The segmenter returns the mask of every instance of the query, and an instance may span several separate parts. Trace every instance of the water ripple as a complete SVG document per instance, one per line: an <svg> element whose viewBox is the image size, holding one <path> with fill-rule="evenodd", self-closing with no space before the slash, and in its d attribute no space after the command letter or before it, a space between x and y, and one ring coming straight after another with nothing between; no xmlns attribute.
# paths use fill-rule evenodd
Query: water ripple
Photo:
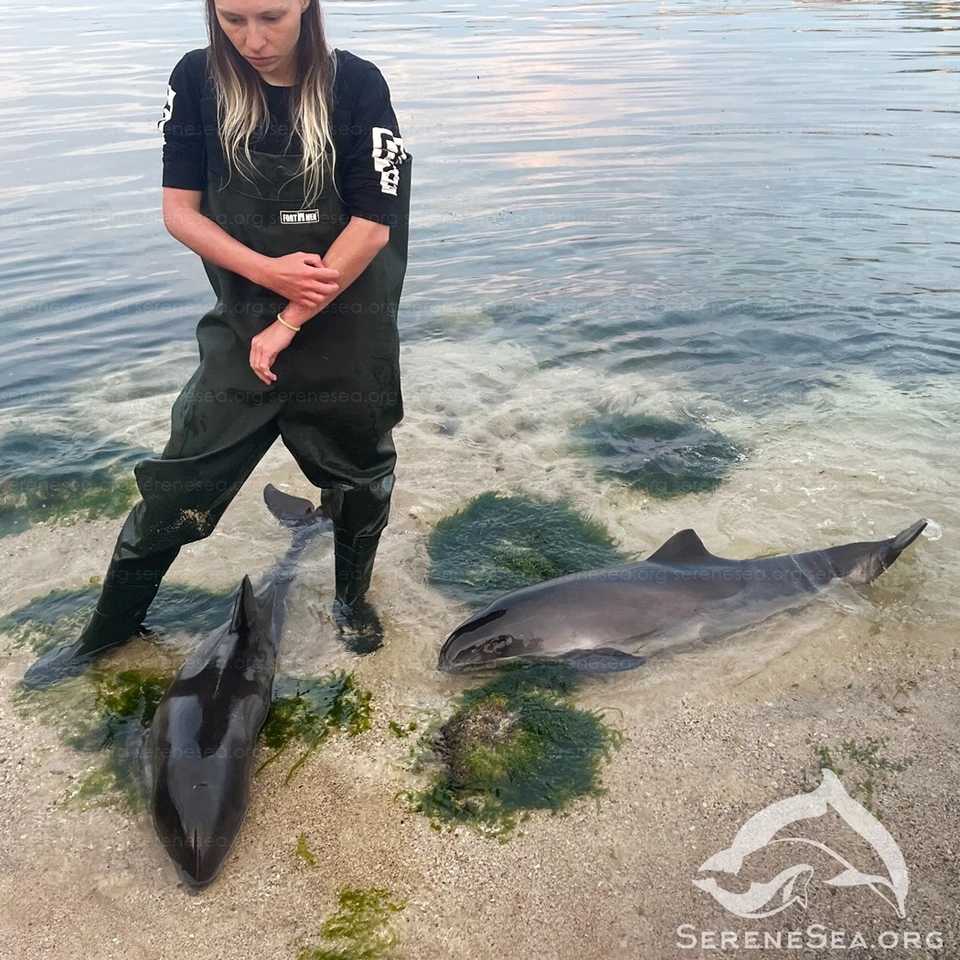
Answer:
<svg viewBox="0 0 960 960"><path fill-rule="evenodd" d="M785 368L813 376L838 366L862 365L894 379L955 371L960 326L947 305L957 291L956 204L951 204L955 93L951 77L958 4L780 2L759 6L697 1L652 5L629 0L535 4L489 0L461 3L330 2L324 5L332 40L379 63L390 83L406 139L417 158L412 252L402 320L407 338L435 336L438 317L483 311L496 313L495 335L530 345L544 364L583 362L647 372L682 370L709 391L726 392L739 359L738 381L772 391ZM0 120L4 125L0 231L9 297L5 305L0 384L91 376L101 366L121 368L141 346L187 336L211 297L196 260L166 236L159 219L159 138L155 130L168 71L183 51L205 43L200 9L186 0L159 5L148 38L138 11L108 0L83 5L48 5L43 13L2 2L10 42L0 54ZM40 317L46 329L38 340L28 334Z"/></svg>

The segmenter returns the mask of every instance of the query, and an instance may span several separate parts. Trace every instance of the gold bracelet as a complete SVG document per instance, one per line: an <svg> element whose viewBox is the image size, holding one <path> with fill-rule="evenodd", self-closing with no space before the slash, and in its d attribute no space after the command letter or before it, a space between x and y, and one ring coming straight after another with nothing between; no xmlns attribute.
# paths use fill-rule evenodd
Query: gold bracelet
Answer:
<svg viewBox="0 0 960 960"><path fill-rule="evenodd" d="M285 327L290 330L294 332L300 332L301 327L291 325L291 324L284 320L282 316L282 312L279 312L276 319Z"/></svg>

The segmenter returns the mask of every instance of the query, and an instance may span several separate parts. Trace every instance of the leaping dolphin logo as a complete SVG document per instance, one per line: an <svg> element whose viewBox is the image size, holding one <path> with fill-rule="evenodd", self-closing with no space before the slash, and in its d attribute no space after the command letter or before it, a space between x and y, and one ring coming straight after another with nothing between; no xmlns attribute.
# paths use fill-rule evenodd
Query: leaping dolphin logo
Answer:
<svg viewBox="0 0 960 960"><path fill-rule="evenodd" d="M749 819L740 829L730 847L709 858L700 866L699 871L715 871L737 875L748 855L774 843L805 844L825 852L845 868L825 883L835 886L865 885L893 907L901 919L905 917L904 906L909 884L906 862L895 840L882 824L847 793L838 777L828 769L822 769L822 783L815 791L775 802ZM762 918L771 916L797 903L807 907L807 885L814 872L812 865L804 863L786 869L767 883L753 883L745 893L735 893L721 887L713 877L693 879L694 885L710 894L728 911L742 918ZM788 825L822 816L831 808L876 851L887 871L887 877L862 872L825 844L800 836L775 837L777 833Z"/></svg>

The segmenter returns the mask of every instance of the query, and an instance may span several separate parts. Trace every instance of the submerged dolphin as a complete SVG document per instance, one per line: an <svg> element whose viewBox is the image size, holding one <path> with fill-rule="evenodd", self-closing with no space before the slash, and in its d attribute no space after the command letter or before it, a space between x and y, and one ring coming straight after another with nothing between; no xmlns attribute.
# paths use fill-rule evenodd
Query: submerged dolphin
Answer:
<svg viewBox="0 0 960 960"><path fill-rule="evenodd" d="M547 659L566 661L584 671L624 670L641 665L649 655L696 640L720 637L756 623L814 596L838 580L863 585L883 573L927 525L922 519L894 537L883 541L854 543L806 553L742 561L720 558L709 553L693 529L683 530L669 539L646 561L561 577L507 593L453 630L440 651L438 669L449 671L512 660Z"/></svg>
<svg viewBox="0 0 960 960"><path fill-rule="evenodd" d="M286 599L296 560L307 541L321 529L326 515L307 501L287 495L268 485L263 494L273 516L294 529L293 542L286 553L263 578L255 592L246 575L238 592L231 620L208 635L183 667L158 706L150 730L144 735L141 757L156 832L186 885L196 892L215 880L240 829L249 801L249 788L257 737L269 709Z"/></svg>

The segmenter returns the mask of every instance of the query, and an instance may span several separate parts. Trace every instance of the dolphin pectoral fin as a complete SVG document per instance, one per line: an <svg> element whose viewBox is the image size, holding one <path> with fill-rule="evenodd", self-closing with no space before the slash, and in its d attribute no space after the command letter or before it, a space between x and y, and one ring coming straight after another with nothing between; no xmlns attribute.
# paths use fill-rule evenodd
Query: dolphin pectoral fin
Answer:
<svg viewBox="0 0 960 960"><path fill-rule="evenodd" d="M264 500L272 515L285 526L296 527L308 525L316 521L329 519L327 512L321 507L315 507L309 500L284 493L271 484L267 484L263 492Z"/></svg>
<svg viewBox="0 0 960 960"><path fill-rule="evenodd" d="M150 746L150 729L142 724L139 720L135 720L128 731L125 742L125 748L128 757L134 758L134 765L145 797L149 797L153 781L153 758Z"/></svg>
<svg viewBox="0 0 960 960"><path fill-rule="evenodd" d="M602 648L576 650L556 658L579 672L592 674L622 672L634 669L646 663L645 657L628 654L614 648L606 647Z"/></svg>
<svg viewBox="0 0 960 960"><path fill-rule="evenodd" d="M672 536L653 554L645 560L649 562L666 563L686 563L714 559L718 559L707 550L699 537L693 529L685 529Z"/></svg>

